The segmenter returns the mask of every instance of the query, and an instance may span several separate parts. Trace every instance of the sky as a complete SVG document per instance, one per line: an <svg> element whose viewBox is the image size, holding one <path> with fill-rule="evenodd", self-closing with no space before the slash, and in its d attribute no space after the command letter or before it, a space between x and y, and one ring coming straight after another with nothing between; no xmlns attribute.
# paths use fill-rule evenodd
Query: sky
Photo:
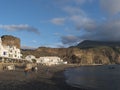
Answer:
<svg viewBox="0 0 120 90"><path fill-rule="evenodd" d="M21 39L21 48L36 48L45 46L46 47L58 48L59 47L67 47L75 45L79 43L84 40L89 40L110 41L120 41L120 0L0 0L0 36L5 35L12 35Z"/></svg>

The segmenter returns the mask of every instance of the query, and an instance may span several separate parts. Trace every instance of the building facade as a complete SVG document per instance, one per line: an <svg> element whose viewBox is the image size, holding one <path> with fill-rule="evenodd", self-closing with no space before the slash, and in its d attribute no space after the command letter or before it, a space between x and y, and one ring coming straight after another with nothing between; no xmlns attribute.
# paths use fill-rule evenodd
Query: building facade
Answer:
<svg viewBox="0 0 120 90"><path fill-rule="evenodd" d="M56 56L44 56L46 57L41 57L37 59L37 63L40 63L44 65L49 65L49 66L53 65L66 64L68 63L66 62L65 62L60 58Z"/></svg>
<svg viewBox="0 0 120 90"><path fill-rule="evenodd" d="M33 62L33 60L36 60L36 57L32 55L28 55L24 58L29 62Z"/></svg>
<svg viewBox="0 0 120 90"><path fill-rule="evenodd" d="M19 48L15 48L17 47L12 45L7 45L7 46L2 44L2 41L0 37L0 57L12 58L17 59L21 59L22 54L21 53L20 49Z"/></svg>

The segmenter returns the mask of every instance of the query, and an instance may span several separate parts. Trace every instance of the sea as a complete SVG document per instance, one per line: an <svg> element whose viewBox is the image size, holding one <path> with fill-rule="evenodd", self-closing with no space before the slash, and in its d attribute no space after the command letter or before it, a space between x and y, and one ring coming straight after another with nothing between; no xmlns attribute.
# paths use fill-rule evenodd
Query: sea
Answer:
<svg viewBox="0 0 120 90"><path fill-rule="evenodd" d="M66 83L74 87L81 88L88 90L120 90L120 65L101 65L99 66L82 66L75 68L70 68L65 70L64 74L66 78Z"/></svg>

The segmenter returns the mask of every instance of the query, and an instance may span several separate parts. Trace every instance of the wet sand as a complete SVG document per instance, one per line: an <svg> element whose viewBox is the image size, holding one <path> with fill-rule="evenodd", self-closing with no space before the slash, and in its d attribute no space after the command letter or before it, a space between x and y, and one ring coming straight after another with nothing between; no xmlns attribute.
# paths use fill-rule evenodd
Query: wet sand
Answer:
<svg viewBox="0 0 120 90"><path fill-rule="evenodd" d="M18 68L14 71L6 71L8 70L2 71L0 73L0 90L85 90L83 89L72 87L66 84L65 80L64 73L63 73L66 68L75 67L74 65L64 65L54 66L50 67L44 66L39 65L38 67L38 71L37 73L30 71L32 72L29 72L26 76L23 69L22 68Z"/></svg>

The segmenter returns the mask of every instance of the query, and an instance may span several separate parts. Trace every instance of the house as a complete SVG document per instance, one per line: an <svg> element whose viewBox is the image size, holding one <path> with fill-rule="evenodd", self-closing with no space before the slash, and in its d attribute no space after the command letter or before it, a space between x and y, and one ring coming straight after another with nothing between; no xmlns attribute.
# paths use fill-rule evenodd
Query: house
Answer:
<svg viewBox="0 0 120 90"><path fill-rule="evenodd" d="M2 44L2 41L0 37L0 57L12 58L17 59L21 59L22 54L21 53L19 48L16 48L16 46L10 45L12 46L8 45L7 46Z"/></svg>
<svg viewBox="0 0 120 90"><path fill-rule="evenodd" d="M24 58L28 61L31 62L33 62L33 60L36 60L36 57L33 55L28 55Z"/></svg>
<svg viewBox="0 0 120 90"><path fill-rule="evenodd" d="M64 64L64 61L58 57L56 56L48 56L44 57L41 57L37 59L37 63L39 63L45 65L49 65L49 66L53 65L66 64L68 63L65 62Z"/></svg>

